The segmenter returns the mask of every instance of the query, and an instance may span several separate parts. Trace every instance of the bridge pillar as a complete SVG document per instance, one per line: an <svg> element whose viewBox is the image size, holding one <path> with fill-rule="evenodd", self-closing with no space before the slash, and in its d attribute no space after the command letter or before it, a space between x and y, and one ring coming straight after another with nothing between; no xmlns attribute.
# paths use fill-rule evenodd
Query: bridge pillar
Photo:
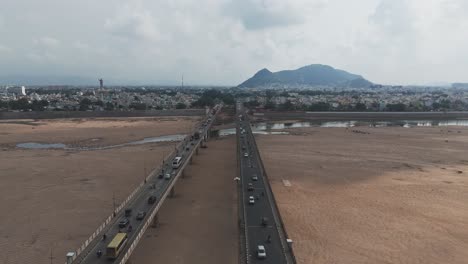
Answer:
<svg viewBox="0 0 468 264"><path fill-rule="evenodd" d="M198 155L199 149L199 148L198 146L195 150L195 154Z"/></svg>
<svg viewBox="0 0 468 264"><path fill-rule="evenodd" d="M189 164L192 164L193 162L193 157L194 156L190 157Z"/></svg>
<svg viewBox="0 0 468 264"><path fill-rule="evenodd" d="M181 173L181 177L184 178L185 178L185 170L182 170ZM173 186L173 188L174 188L174 187Z"/></svg>
<svg viewBox="0 0 468 264"><path fill-rule="evenodd" d="M153 228L157 228L159 225L159 216L157 212L154 217L152 222L152 226Z"/></svg>
<svg viewBox="0 0 468 264"><path fill-rule="evenodd" d="M171 198L173 198L175 195L175 187L173 186L170 191L169 196Z"/></svg>

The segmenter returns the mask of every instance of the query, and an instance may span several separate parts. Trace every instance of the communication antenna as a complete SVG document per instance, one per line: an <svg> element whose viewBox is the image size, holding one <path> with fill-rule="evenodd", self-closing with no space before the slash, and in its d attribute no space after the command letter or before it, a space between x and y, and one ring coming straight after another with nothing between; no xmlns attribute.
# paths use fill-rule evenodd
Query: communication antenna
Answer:
<svg viewBox="0 0 468 264"><path fill-rule="evenodd" d="M182 88L184 88L184 76L182 73L182 80L181 85L182 83Z"/></svg>

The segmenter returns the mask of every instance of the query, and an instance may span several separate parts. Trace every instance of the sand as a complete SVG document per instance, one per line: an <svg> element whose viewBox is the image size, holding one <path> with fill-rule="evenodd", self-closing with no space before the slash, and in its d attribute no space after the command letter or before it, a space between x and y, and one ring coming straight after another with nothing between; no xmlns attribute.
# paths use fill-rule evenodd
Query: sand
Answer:
<svg viewBox="0 0 468 264"><path fill-rule="evenodd" d="M200 154L196 156L192 165L188 167L185 178L180 180L176 186L176 197L166 201L159 212L160 225L156 228L149 228L131 257L132 263L146 264L155 263L178 263L203 264L216 263L237 264L239 251L238 247L239 239L237 220L237 192L236 185L233 179L237 176L236 145L235 136L218 140L212 140L208 142L208 149L200 149Z"/></svg>
<svg viewBox="0 0 468 264"><path fill-rule="evenodd" d="M73 146L102 146L119 144L142 139L148 137L154 137L164 135L183 134L192 129L194 123L201 119L198 117L150 117L148 118L95 118L73 119L28 120L12 120L0 121L0 147L4 147L13 148L14 144L27 142L50 143L61 143Z"/></svg>
<svg viewBox="0 0 468 264"><path fill-rule="evenodd" d="M80 120L76 122L69 120L38 121L39 125L0 123L0 143L4 145L0 150L0 210L2 214L0 221L0 263L17 264L35 264L50 263L50 253L53 248L54 263L64 263L66 251L77 249L113 211L113 196L118 206L143 179L145 173L160 165L163 157L168 155L174 147L175 143L157 143L93 151L40 150L15 149L14 145L19 142L39 142L50 143L91 142L82 145L100 145L121 143L141 139L145 137L182 133L195 123L195 119L179 118L165 118L127 118L108 120ZM101 138L97 144L92 138Z"/></svg>
<svg viewBox="0 0 468 264"><path fill-rule="evenodd" d="M468 128L394 128L307 128L289 130L295 135L259 135L257 141L289 236L294 240L294 250L299 263L468 263Z"/></svg>

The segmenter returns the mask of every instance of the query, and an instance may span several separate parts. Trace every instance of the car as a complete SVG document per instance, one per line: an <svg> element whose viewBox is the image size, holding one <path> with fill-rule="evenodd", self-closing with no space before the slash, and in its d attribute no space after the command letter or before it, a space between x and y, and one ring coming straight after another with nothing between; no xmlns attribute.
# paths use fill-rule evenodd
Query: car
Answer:
<svg viewBox="0 0 468 264"><path fill-rule="evenodd" d="M130 222L128 218L124 218L120 220L119 225L120 228L125 228Z"/></svg>
<svg viewBox="0 0 468 264"><path fill-rule="evenodd" d="M171 178L171 174L170 173L166 173L164 178L167 180L169 180Z"/></svg>
<svg viewBox="0 0 468 264"><path fill-rule="evenodd" d="M257 248L257 258L261 259L265 259L266 257L266 251L264 246L262 245L258 245Z"/></svg>
<svg viewBox="0 0 468 264"><path fill-rule="evenodd" d="M255 173L252 177L253 182L254 181L258 181L258 177Z"/></svg>
<svg viewBox="0 0 468 264"><path fill-rule="evenodd" d="M146 212L142 211L141 211L137 213L136 220L141 220L146 216Z"/></svg>
<svg viewBox="0 0 468 264"><path fill-rule="evenodd" d="M160 173L158 176L159 179L162 179L164 177L163 173Z"/></svg>
<svg viewBox="0 0 468 264"><path fill-rule="evenodd" d="M244 157L248 157L249 156L248 153L244 153Z"/></svg>
<svg viewBox="0 0 468 264"><path fill-rule="evenodd" d="M247 148L244 146L242 146L242 150L245 150Z"/></svg>
<svg viewBox="0 0 468 264"><path fill-rule="evenodd" d="M131 208L127 208L126 210L125 208L125 215L126 217L131 216L132 210Z"/></svg>
<svg viewBox="0 0 468 264"><path fill-rule="evenodd" d="M248 185L248 191L253 191L254 189L253 185L254 184L250 183Z"/></svg>
<svg viewBox="0 0 468 264"><path fill-rule="evenodd" d="M154 204L155 203L157 199L156 200L156 196L152 195L148 198L148 204Z"/></svg>
<svg viewBox="0 0 468 264"><path fill-rule="evenodd" d="M262 226L265 227L268 225L268 218L266 217L262 217L261 222Z"/></svg>
<svg viewBox="0 0 468 264"><path fill-rule="evenodd" d="M253 205L255 203L255 199L254 196L249 196L249 204Z"/></svg>

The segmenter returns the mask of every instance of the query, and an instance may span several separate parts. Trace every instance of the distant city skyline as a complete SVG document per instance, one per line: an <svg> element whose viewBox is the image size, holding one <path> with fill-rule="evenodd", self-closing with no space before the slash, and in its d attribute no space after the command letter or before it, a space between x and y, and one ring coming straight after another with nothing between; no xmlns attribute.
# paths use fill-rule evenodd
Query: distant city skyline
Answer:
<svg viewBox="0 0 468 264"><path fill-rule="evenodd" d="M18 80L15 84L28 85L35 83L21 82L21 78L54 84L98 84L99 77L105 79L107 84L179 85L183 73L185 85L217 85L236 86L264 67L274 71L294 69L311 64L324 64L358 74L375 83L411 85L445 84L468 81L465 71L468 66L468 41L466 37L468 2L464 0L369 0L355 1L333 0L221 0L154 1L146 0L114 0L67 2L55 0L33 1L4 0L0 12L0 74L0 83Z"/></svg>

